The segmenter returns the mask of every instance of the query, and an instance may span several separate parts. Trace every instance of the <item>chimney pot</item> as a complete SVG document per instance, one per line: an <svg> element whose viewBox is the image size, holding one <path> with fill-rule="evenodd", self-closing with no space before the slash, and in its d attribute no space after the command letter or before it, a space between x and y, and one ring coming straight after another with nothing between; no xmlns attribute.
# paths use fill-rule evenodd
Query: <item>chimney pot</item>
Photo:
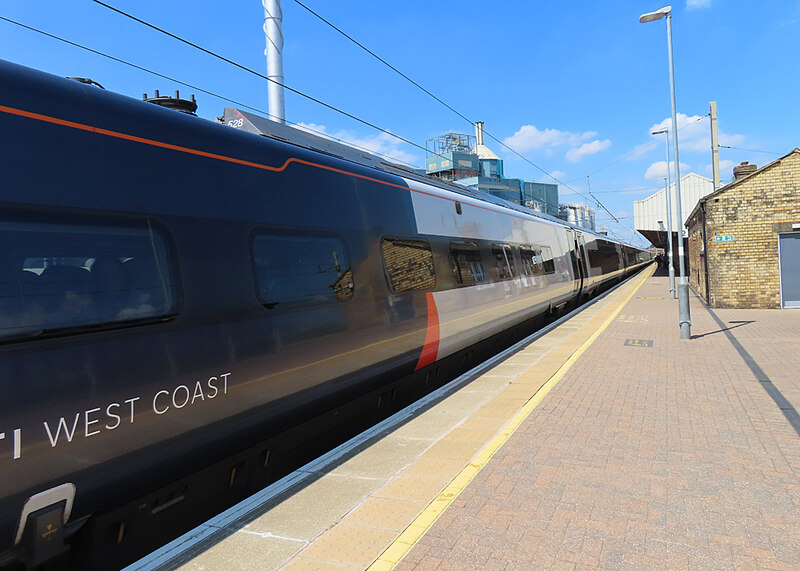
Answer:
<svg viewBox="0 0 800 571"><path fill-rule="evenodd" d="M748 176L757 170L758 168L756 164L750 164L749 161L743 161L740 165L734 166L733 170L734 180L738 180L747 176Z"/></svg>

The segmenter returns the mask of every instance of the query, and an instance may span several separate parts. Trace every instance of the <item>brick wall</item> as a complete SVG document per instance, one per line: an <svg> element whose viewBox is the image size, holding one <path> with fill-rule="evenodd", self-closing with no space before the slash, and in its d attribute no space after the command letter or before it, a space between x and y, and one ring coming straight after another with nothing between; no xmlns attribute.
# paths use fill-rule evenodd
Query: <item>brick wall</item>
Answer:
<svg viewBox="0 0 800 571"><path fill-rule="evenodd" d="M703 257L708 255L708 276L711 307L780 308L780 283L778 253L778 232L790 231L792 223L800 223L800 151L796 150L785 157L763 168L747 178L724 187L719 193L710 195L705 205L706 215L706 240L704 253L702 237L702 214L698 208L690 220L689 231L689 261L691 265L690 283L701 296L706 297ZM734 236L732 241L715 242L715 236Z"/></svg>

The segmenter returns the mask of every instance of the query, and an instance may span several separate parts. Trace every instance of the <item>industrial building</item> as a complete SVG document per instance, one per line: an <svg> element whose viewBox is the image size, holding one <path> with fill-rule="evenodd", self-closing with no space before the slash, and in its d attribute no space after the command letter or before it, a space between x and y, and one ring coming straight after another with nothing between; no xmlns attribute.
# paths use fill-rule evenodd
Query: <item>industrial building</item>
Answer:
<svg viewBox="0 0 800 571"><path fill-rule="evenodd" d="M505 178L503 161L484 144L483 122L476 122L476 136L450 132L427 141L426 173L471 188L483 191L503 199L552 216L559 216L558 185L526 181L516 178Z"/></svg>
<svg viewBox="0 0 800 571"><path fill-rule="evenodd" d="M595 229L595 210L583 203L565 203L559 205L559 218L560 218L576 226L594 231Z"/></svg>
<svg viewBox="0 0 800 571"><path fill-rule="evenodd" d="M662 188L655 193L641 200L634 201L634 216L635 230L644 236L654 247L668 252L670 239L668 228L666 188ZM682 212L678 215L676 203L676 186L674 182L670 185L672 229L673 262L676 274L679 274L678 242L679 229L683 229L683 224L694 206L701 198L710 194L714 191L713 180L695 173L689 173L681 178L680 182L682 205ZM687 244L684 231L684 249Z"/></svg>
<svg viewBox="0 0 800 571"><path fill-rule="evenodd" d="M763 167L745 163L734 168L734 181L692 204L693 208L687 217L690 273L690 284L712 307L729 308L800 308L800 149L795 148L790 153Z"/></svg>

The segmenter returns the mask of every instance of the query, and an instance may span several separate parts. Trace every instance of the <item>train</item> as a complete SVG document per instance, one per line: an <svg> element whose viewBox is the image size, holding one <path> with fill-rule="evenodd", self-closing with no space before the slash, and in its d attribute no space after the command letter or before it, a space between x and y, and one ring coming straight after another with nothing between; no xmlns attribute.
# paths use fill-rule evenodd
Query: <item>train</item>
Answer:
<svg viewBox="0 0 800 571"><path fill-rule="evenodd" d="M0 205L0 568L106 569L124 566L400 409L530 332L549 315L558 314L643 268L651 260L647 252L456 184L440 181L368 154L282 126L284 137L257 132L267 123L232 107L216 122L7 62L0 62L0 162L3 174Z"/></svg>

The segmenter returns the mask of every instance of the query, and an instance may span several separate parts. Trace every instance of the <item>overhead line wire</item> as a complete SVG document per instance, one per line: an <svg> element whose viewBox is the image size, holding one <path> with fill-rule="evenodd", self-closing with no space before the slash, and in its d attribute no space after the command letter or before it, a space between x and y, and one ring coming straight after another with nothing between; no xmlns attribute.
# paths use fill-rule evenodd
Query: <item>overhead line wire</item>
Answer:
<svg viewBox="0 0 800 571"><path fill-rule="evenodd" d="M0 15L0 19L26 29L100 56L136 69L184 86L234 104L240 107L252 110L271 118L275 117L267 111L238 101L228 97L136 64L56 35L47 32ZM309 127L303 123L284 120L291 125L297 125L301 129L311 132L319 136L341 142L360 150L374 154L386 159L418 169L418 165L372 150L365 148L348 141Z"/></svg>
<svg viewBox="0 0 800 571"><path fill-rule="evenodd" d="M240 106L256 111L263 112L259 109L218 94L155 71L111 55L47 32L0 15L0 19L45 36L109 59L168 80L233 103Z"/></svg>
<svg viewBox="0 0 800 571"><path fill-rule="evenodd" d="M289 91L374 129L393 137L428 153L441 156L414 142L393 133L359 117L273 79L221 55L113 6L99 0L91 0L95 3L192 47L256 76L281 86ZM514 154L562 185L588 200L590 200L586 195L562 181L487 131L484 131L486 135ZM402 76L458 114L458 115L472 124L474 123L415 82L359 43L352 40L358 45ZM595 198L595 202L608 212L605 206ZM342 31L323 19L327 23L344 35ZM308 10L313 14L319 17L315 12Z"/></svg>
<svg viewBox="0 0 800 571"><path fill-rule="evenodd" d="M783 153L768 151L761 150L742 148L736 147L723 145L719 145L718 144L719 148L723 148L735 150L741 150L751 152L779 155Z"/></svg>
<svg viewBox="0 0 800 571"><path fill-rule="evenodd" d="M326 24L341 34L401 76L443 105L464 120L473 125L476 123L461 113L392 65L368 48L325 18L304 4L299 0L293 0L299 5ZM558 183L586 199L590 200L586 195L575 189L559 179L493 135L484 129L484 134L495 141L508 150ZM596 199L594 200L605 209L605 207Z"/></svg>
<svg viewBox="0 0 800 571"><path fill-rule="evenodd" d="M124 11L99 0L92 1L113 11L172 38L256 76L281 86L285 89L300 96L376 130L384 133L428 153L428 149L401 136L397 135L370 122L360 118L353 114L343 110L267 76L179 36Z"/></svg>
<svg viewBox="0 0 800 571"><path fill-rule="evenodd" d="M625 159L659 143L659 140L656 139L644 144L639 148L637 148L630 152L614 160L602 167L583 176L591 176ZM678 132L685 128L708 117L710 114L706 114L689 123L678 128ZM571 181L578 180L583 177L576 177L575 179L571 179Z"/></svg>
<svg viewBox="0 0 800 571"><path fill-rule="evenodd" d="M472 121L444 101L387 61L345 32L305 4L299 0L293 0L300 6L325 23L391 69L453 112L460 117L468 122L472 123Z"/></svg>

